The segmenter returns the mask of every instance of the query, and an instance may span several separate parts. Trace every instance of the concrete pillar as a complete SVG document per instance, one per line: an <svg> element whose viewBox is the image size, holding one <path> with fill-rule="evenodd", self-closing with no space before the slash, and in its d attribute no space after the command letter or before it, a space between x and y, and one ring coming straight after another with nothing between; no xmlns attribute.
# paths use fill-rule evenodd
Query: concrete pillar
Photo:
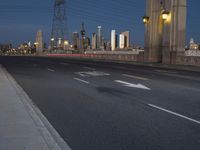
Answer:
<svg viewBox="0 0 200 150"><path fill-rule="evenodd" d="M163 43L162 52L163 50L162 58L163 56L162 62L168 64L169 64L175 61L174 58L175 60L176 56L184 55L185 49L185 42L186 22L186 12L187 14L186 0L165 0L164 3L164 8L165 10L170 12L168 20L164 21L163 36Z"/></svg>
<svg viewBox="0 0 200 150"><path fill-rule="evenodd" d="M161 48L162 44L162 35L161 10L161 5L160 0L147 0L146 5L146 14L149 18L149 22L145 25L145 61L148 62L161 62L162 54Z"/></svg>
<svg viewBox="0 0 200 150"><path fill-rule="evenodd" d="M172 62L175 57L176 56L183 55L185 50L185 41L186 19L186 10L187 12L186 4L186 0L147 0L146 4L147 2L146 14L149 18L149 22L145 25L145 61L150 62L159 62L166 63L168 64ZM170 12L167 20L163 20L162 17L162 11L164 10Z"/></svg>

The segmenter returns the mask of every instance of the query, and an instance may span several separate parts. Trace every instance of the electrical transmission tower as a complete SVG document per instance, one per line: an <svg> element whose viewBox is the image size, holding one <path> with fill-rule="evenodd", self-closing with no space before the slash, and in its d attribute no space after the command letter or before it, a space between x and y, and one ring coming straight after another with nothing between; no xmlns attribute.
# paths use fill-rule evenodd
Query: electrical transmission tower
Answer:
<svg viewBox="0 0 200 150"><path fill-rule="evenodd" d="M52 27L51 40L51 49L54 50L63 50L66 46L67 43L68 45L67 38L67 31L68 33L67 27L67 23L66 6L66 0L55 0L54 9L53 23Z"/></svg>

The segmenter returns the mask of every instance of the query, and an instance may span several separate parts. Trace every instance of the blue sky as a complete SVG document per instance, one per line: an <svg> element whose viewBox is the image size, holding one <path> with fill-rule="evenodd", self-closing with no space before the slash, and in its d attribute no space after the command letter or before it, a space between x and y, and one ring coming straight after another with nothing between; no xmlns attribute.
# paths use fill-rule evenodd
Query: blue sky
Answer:
<svg viewBox="0 0 200 150"><path fill-rule="evenodd" d="M143 44L144 38L144 28L142 23L141 18L145 13L145 0L103 0L68 0L68 4L67 6L68 10L67 14L68 18L68 23L69 33L80 30L81 22L84 21L85 23L87 35L91 36L93 32L96 32L96 28L100 25L103 27L103 31L105 38L109 40L110 34L111 29L115 29L119 32L117 33L127 30L131 31L131 42L135 44ZM44 33L45 40L47 43L50 36L52 24L54 0L0 0L1 3L0 8L0 43L5 42L10 42L17 45L27 40L35 41L36 30L42 29ZM200 2L196 0L192 2L192 0L188 0L188 10L187 33L187 39L194 37L197 42L200 42L200 32L199 28L200 24L200 16L197 12Z"/></svg>

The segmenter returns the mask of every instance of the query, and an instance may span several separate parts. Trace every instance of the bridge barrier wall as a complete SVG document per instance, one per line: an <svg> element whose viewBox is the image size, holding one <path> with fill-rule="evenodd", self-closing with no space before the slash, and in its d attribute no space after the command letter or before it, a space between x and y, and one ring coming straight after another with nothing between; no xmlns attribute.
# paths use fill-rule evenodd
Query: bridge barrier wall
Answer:
<svg viewBox="0 0 200 150"><path fill-rule="evenodd" d="M47 56L56 57L70 57L84 59L89 59L98 60L96 59L103 60L107 60L118 61L135 62L143 62L144 60L144 53L141 53L137 55L123 54L47 54Z"/></svg>
<svg viewBox="0 0 200 150"><path fill-rule="evenodd" d="M200 57L190 56L178 56L176 59L176 64L179 65L184 65L199 66L200 68Z"/></svg>
<svg viewBox="0 0 200 150"><path fill-rule="evenodd" d="M123 54L48 54L44 56L57 57L68 57L80 59L84 59L99 60L112 61L129 62L137 62L141 63L146 62L144 58L144 53L141 53L137 55ZM200 68L200 57L191 56L187 56L181 55L183 56L172 55L172 56L171 60L169 64L180 65L195 66L199 66ZM166 64L168 63L164 63L162 64Z"/></svg>

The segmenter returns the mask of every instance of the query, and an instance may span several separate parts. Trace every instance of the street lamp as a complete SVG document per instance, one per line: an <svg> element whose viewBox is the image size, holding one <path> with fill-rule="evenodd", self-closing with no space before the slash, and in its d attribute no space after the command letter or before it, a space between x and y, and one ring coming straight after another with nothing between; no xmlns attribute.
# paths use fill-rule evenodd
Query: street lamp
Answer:
<svg viewBox="0 0 200 150"><path fill-rule="evenodd" d="M149 17L148 16L144 16L143 19L143 23L146 24L149 22Z"/></svg>
<svg viewBox="0 0 200 150"><path fill-rule="evenodd" d="M64 42L64 45L69 45L69 43L66 39Z"/></svg>
<svg viewBox="0 0 200 150"><path fill-rule="evenodd" d="M165 11L165 9L162 13L162 18L164 21L168 19L169 17L170 12L169 11Z"/></svg>

